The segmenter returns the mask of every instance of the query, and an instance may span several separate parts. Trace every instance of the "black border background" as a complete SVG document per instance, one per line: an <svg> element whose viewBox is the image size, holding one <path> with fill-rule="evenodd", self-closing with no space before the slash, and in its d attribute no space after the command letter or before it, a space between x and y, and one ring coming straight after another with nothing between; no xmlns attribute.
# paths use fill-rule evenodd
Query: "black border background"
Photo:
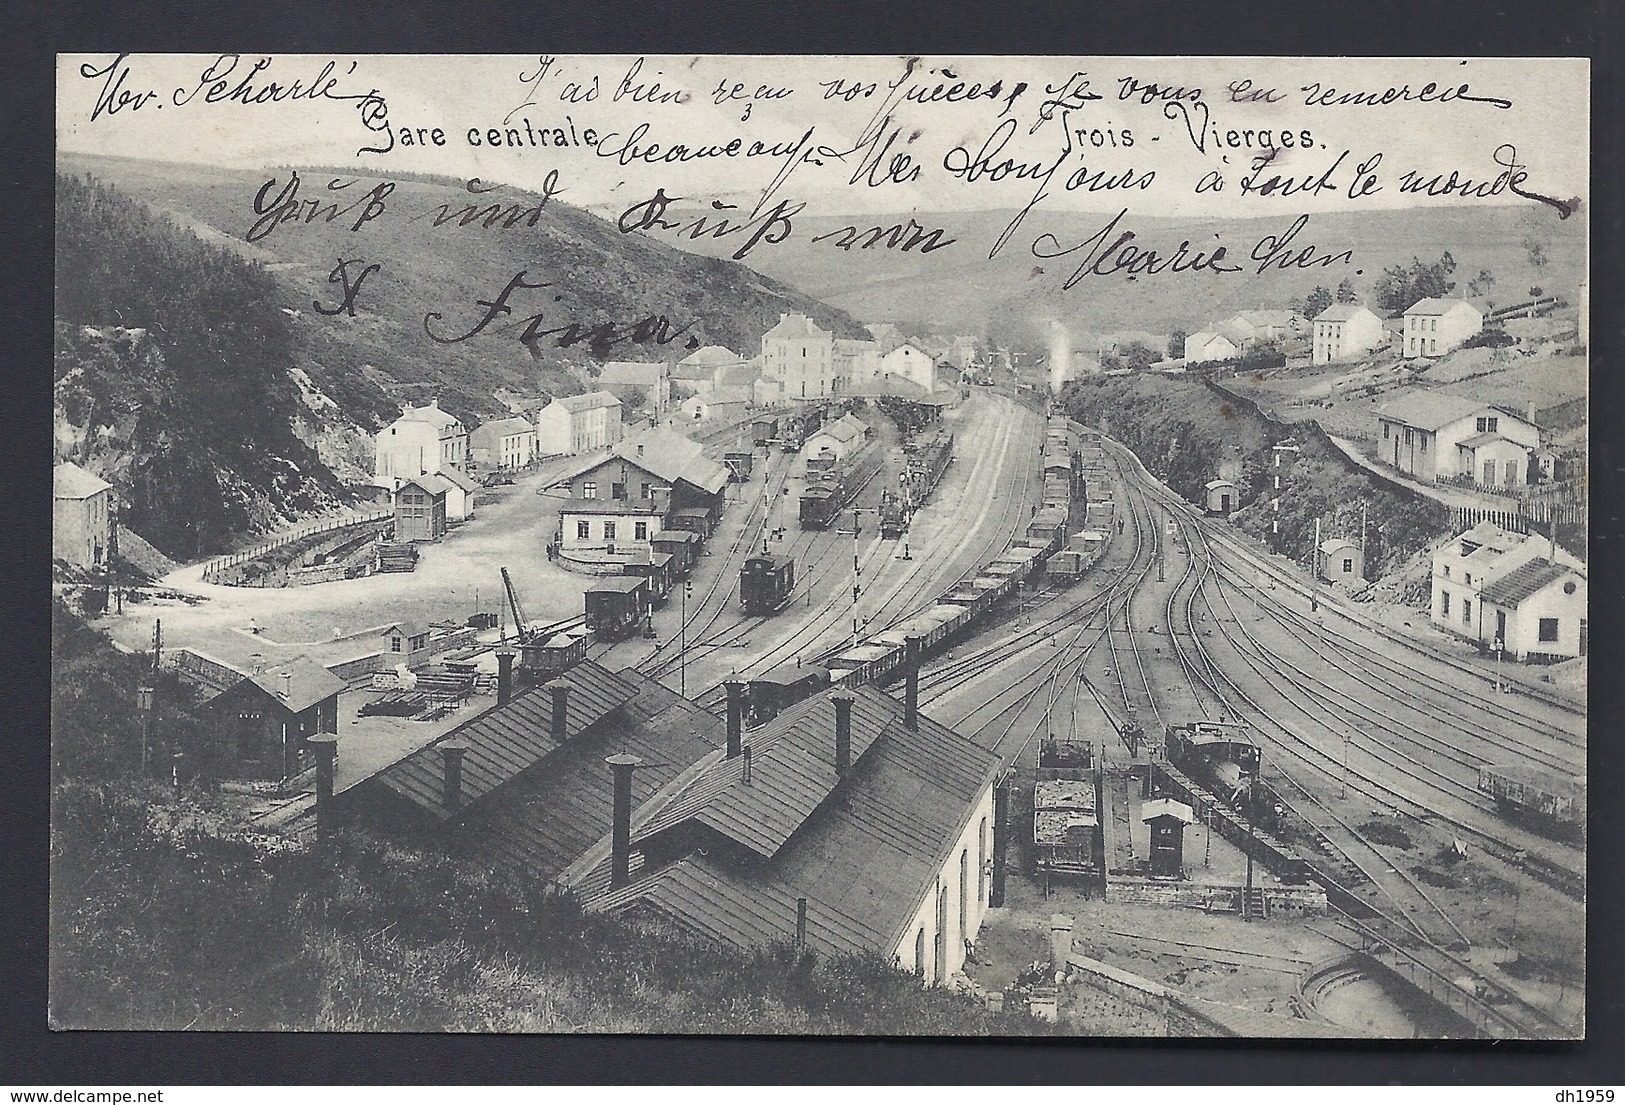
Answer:
<svg viewBox="0 0 1625 1105"><path fill-rule="evenodd" d="M1608 435L1621 425L1619 296L1621 131L1620 3L1494 2L1116 3L783 3L650 2L488 3L413 0L388 7L340 3L95 4L70 2L13 7L0 60L0 320L0 417L20 463L6 467L10 556L0 557L0 714L6 730L0 765L0 1086L310 1084L860 1083L1313 1084L1538 1084L1582 1086L1621 1082L1625 1033L1622 1023L1618 803L1621 758L1614 744L1620 681L1611 677L1620 620L1618 454ZM1224 54L1400 56L1588 56L1592 58L1592 572L1594 581L1591 792L1598 795L1590 861L1589 1041L1575 1044L1189 1042L755 1039L268 1034L50 1033L45 1026L47 756L49 704L48 477L51 342L55 52L202 52L241 48L309 53L625 53Z"/></svg>

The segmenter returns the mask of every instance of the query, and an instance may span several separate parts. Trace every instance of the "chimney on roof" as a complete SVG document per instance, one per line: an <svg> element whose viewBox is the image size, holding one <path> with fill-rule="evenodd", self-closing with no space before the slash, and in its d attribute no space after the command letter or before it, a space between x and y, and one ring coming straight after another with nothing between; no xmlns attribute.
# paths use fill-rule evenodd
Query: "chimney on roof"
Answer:
<svg viewBox="0 0 1625 1105"><path fill-rule="evenodd" d="M546 684L551 694L552 707L550 732L555 741L562 743L566 737L566 725L568 714L568 705L571 689L570 684L560 678Z"/></svg>
<svg viewBox="0 0 1625 1105"><path fill-rule="evenodd" d="M747 745L742 747L742 783L747 786L752 784L752 747Z"/></svg>
<svg viewBox="0 0 1625 1105"><path fill-rule="evenodd" d="M292 677L291 672L287 671L279 672L278 679L278 689L277 693L278 697L284 700L288 700L291 696L291 681Z"/></svg>
<svg viewBox="0 0 1625 1105"><path fill-rule="evenodd" d="M731 759L740 755L742 746L742 731L745 683L736 679L730 679L725 682L727 698L727 757Z"/></svg>
<svg viewBox="0 0 1625 1105"><path fill-rule="evenodd" d="M643 762L638 756L624 753L607 757L605 762L611 766L613 774L613 812L612 817L611 888L619 888L630 882L630 840L631 792L633 772Z"/></svg>
<svg viewBox="0 0 1625 1105"><path fill-rule="evenodd" d="M332 733L319 733L309 738L307 742L314 750L316 758L316 805L318 832L323 835L330 832L334 826L333 797L338 736Z"/></svg>
<svg viewBox="0 0 1625 1105"><path fill-rule="evenodd" d="M851 694L842 692L832 696L835 710L835 769L838 777L845 777L851 770L851 713L854 699Z"/></svg>
<svg viewBox="0 0 1625 1105"><path fill-rule="evenodd" d="M444 805L450 809L458 809L463 802L462 783L462 767L464 757L470 746L464 741L455 739L441 743L439 748L444 760L443 790L442 795Z"/></svg>
<svg viewBox="0 0 1625 1105"><path fill-rule="evenodd" d="M511 649L504 648L497 652L498 673L497 678L497 706L502 707L508 703L512 694L512 670L515 657L515 652Z"/></svg>
<svg viewBox="0 0 1625 1105"><path fill-rule="evenodd" d="M905 677L904 726L912 731L918 729L918 680L922 642L920 636L910 635L905 639Z"/></svg>

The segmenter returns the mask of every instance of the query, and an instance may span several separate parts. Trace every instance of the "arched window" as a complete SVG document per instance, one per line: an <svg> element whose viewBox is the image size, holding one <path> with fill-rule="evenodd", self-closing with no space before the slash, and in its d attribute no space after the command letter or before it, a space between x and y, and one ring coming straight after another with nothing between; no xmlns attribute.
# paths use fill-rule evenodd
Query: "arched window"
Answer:
<svg viewBox="0 0 1625 1105"><path fill-rule="evenodd" d="M985 903L987 899L986 885L987 869L987 818L981 818L978 836L979 847L978 874L978 903Z"/></svg>
<svg viewBox="0 0 1625 1105"><path fill-rule="evenodd" d="M969 877L968 848L961 850L959 878L959 926L958 930L961 941L968 939L968 911Z"/></svg>
<svg viewBox="0 0 1625 1105"><path fill-rule="evenodd" d="M925 969L925 931L923 925L917 932L915 944L915 961L914 970L916 974L923 976Z"/></svg>

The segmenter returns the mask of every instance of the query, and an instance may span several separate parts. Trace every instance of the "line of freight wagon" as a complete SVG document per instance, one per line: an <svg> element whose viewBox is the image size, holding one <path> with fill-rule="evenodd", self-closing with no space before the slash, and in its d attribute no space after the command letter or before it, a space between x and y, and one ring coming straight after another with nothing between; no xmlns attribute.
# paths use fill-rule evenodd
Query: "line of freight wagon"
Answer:
<svg viewBox="0 0 1625 1105"><path fill-rule="evenodd" d="M785 708L831 684L855 685L884 683L903 669L909 637L918 637L922 658L941 652L989 618L995 610L1045 574L1071 584L1099 560L1112 528L1111 499L1104 497L1091 504L1086 471L1104 478L1104 461L1097 434L1058 415L1050 415L1041 454L1045 475L1043 502L1029 522L1026 533L972 577L957 584L925 610L813 665L782 665L748 682L748 717L752 725L765 723ZM1098 536L1067 535L1080 505L1085 518L1096 507L1095 519L1104 519Z"/></svg>

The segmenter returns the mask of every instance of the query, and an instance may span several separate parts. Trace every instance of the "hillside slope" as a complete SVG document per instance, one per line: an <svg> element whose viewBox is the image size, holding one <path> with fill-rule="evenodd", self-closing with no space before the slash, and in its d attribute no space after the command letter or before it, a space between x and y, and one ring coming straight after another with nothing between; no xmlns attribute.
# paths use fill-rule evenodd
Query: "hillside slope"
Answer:
<svg viewBox="0 0 1625 1105"><path fill-rule="evenodd" d="M352 230L378 177L359 177L341 189L329 189L336 173L325 169L302 170L295 205L319 199L321 212L309 222L310 208L250 243L247 238L262 216L253 208L260 188L275 177L260 210L268 210L292 177L290 169L242 170L66 154L59 162L61 172L93 173L216 244L264 264L277 278L281 306L291 321L296 366L367 431L394 417L403 402L439 397L442 406L471 422L508 413L494 395L499 388L530 394L579 392L587 386L599 360L678 360L698 345L717 344L748 354L759 351L761 335L785 312L803 312L841 336L862 334L845 313L728 260L699 257L637 234L624 235L609 223L551 196L532 223L530 212L544 197L505 186L473 195L464 181L407 175L393 180L382 215ZM596 355L587 340L563 348L544 337L534 355L519 339L528 318L541 312L541 328L612 325L623 338L641 319L665 317L680 335L668 343L622 341ZM509 301L513 313L467 341L442 345L425 334L425 316L438 312L441 337L463 334L486 313L475 301L494 300L520 271L549 288L517 291ZM383 266L364 281L354 315L325 316L312 308L313 300L332 310L342 302L342 285L329 279L340 257ZM335 202L355 209L328 222L328 206ZM493 226L485 216L494 204L502 213ZM479 217L465 222L464 214L472 205Z"/></svg>
<svg viewBox="0 0 1625 1105"><path fill-rule="evenodd" d="M1535 283L1573 302L1586 262L1586 217L1559 220L1550 210L1533 205L1417 208L1314 215L1292 242L1292 250L1314 243L1318 256L1352 249L1354 264L1258 274L1247 256L1265 235L1284 235L1296 215L1287 207L1279 217L1234 219L1161 218L1139 212L1131 207L1112 233L1134 232L1134 245L1171 255L1183 240L1199 251L1224 244L1228 259L1248 265L1242 273L1164 273L1156 277L1087 276L1068 291L1061 288L1088 250L1066 257L1036 258L1029 247L1040 235L1053 234L1062 249L1087 240L1110 221L1113 213L1059 212L1040 207L1028 216L995 259L988 252L1016 212L908 212L879 217L797 216L794 234L782 244L753 249L748 262L762 272L869 321L894 320L955 327L970 333L991 325L993 335L1008 341L1032 329L1038 349L1048 341L1042 325L1054 318L1079 331L1190 330L1243 309L1284 305L1321 284L1333 289L1346 276L1363 295L1387 266L1435 260L1447 250L1456 258L1458 295L1482 268L1496 277L1488 297L1503 305L1518 302ZM888 227L911 219L927 228L941 227L956 243L928 254L857 246L848 251L813 239L848 227ZM672 240L676 245L714 255L735 247L732 242ZM1544 265L1532 264L1526 241L1541 244Z"/></svg>

